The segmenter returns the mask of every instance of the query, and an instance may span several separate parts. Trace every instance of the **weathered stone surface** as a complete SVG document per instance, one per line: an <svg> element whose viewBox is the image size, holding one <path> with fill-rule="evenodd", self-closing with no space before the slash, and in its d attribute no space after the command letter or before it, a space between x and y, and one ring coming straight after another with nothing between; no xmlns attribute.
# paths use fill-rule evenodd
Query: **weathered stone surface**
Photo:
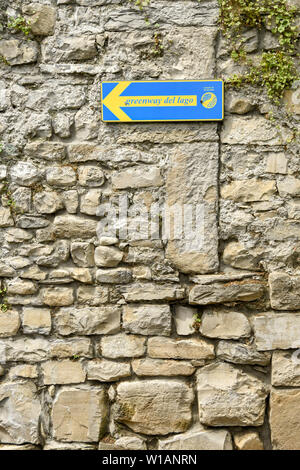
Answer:
<svg viewBox="0 0 300 470"><path fill-rule="evenodd" d="M34 379L38 378L38 369L36 365L26 364L20 364L11 368L9 371L9 376L11 379L22 378L29 378Z"/></svg>
<svg viewBox="0 0 300 470"><path fill-rule="evenodd" d="M61 198L56 192L52 191L44 191L34 195L33 200L34 205L37 212L37 213L42 214L51 214L63 208L63 203Z"/></svg>
<svg viewBox="0 0 300 470"><path fill-rule="evenodd" d="M180 359L214 359L214 346L208 342L202 339L196 338L177 340L169 338L155 337L148 340L148 355L153 358Z"/></svg>
<svg viewBox="0 0 300 470"><path fill-rule="evenodd" d="M176 327L177 334L180 335L190 335L194 333L195 331L193 327L194 319L194 315L198 314L197 313L197 309L186 306L180 305L176 305L175 308L175 314L174 318Z"/></svg>
<svg viewBox="0 0 300 470"><path fill-rule="evenodd" d="M271 196L276 193L276 186L275 181L263 180L259 180L254 178L247 180L242 180L234 181L226 185L221 188L221 197L224 199L231 199L237 202L248 202L269 200Z"/></svg>
<svg viewBox="0 0 300 470"><path fill-rule="evenodd" d="M299 179L292 176L288 176L283 180L281 180L277 182L278 191L281 197L285 197L290 196L295 197L300 196L300 183Z"/></svg>
<svg viewBox="0 0 300 470"><path fill-rule="evenodd" d="M290 276L289 274L282 272L274 272L269 275L270 295L272 308L279 310L295 310L300 309L300 275Z"/></svg>
<svg viewBox="0 0 300 470"><path fill-rule="evenodd" d="M56 17L56 9L48 5L43 5L39 3L30 3L32 4L22 6L22 11L26 16L30 24L30 28L31 32L35 35L45 36L53 34L54 30L55 23Z"/></svg>
<svg viewBox="0 0 300 470"><path fill-rule="evenodd" d="M39 444L39 434L38 430L41 407L37 394L37 390L35 384L30 382L24 383L4 382L0 384L0 442L8 444L8 443L19 444L28 443Z"/></svg>
<svg viewBox="0 0 300 470"><path fill-rule="evenodd" d="M163 435L173 432L182 432L186 430L191 422L191 407L194 397L193 391L185 383L178 380L149 380L141 382L123 382L117 386L117 393L116 404L114 408L114 414L116 421L123 423L135 432L139 432L150 435L156 434Z"/></svg>
<svg viewBox="0 0 300 470"><path fill-rule="evenodd" d="M132 281L132 273L131 269L119 267L121 268L109 269L98 269L96 272L96 278L99 283L120 284L126 284Z"/></svg>
<svg viewBox="0 0 300 470"><path fill-rule="evenodd" d="M84 214L92 215L96 215L100 204L100 200L102 193L103 192L99 189L93 188L95 189L91 189L81 196L80 207L80 212Z"/></svg>
<svg viewBox="0 0 300 470"><path fill-rule="evenodd" d="M221 137L223 143L232 145L241 143L245 145L249 144L276 145L280 145L288 141L291 136L290 132L285 132L281 129L279 130L269 121L263 117L256 116L254 117L239 117L233 116L227 118L224 122Z"/></svg>
<svg viewBox="0 0 300 470"><path fill-rule="evenodd" d="M188 376L194 373L195 369L190 363L186 361L168 360L154 359L146 358L144 359L136 359L132 361L132 368L136 375L141 376L174 376L179 375Z"/></svg>
<svg viewBox="0 0 300 470"><path fill-rule="evenodd" d="M77 299L80 304L83 304L93 306L98 306L100 305L108 302L108 291L107 287L104 287L80 286L77 291Z"/></svg>
<svg viewBox="0 0 300 470"><path fill-rule="evenodd" d="M22 229L16 228L11 228L6 231L6 240L10 243L19 243L27 241L31 239L32 239L33 235L27 231Z"/></svg>
<svg viewBox="0 0 300 470"><path fill-rule="evenodd" d="M254 317L253 324L256 346L258 350L263 351L278 349L291 349L300 347L300 338L298 333L300 326L300 314L285 312L287 313L279 313L269 312L266 314Z"/></svg>
<svg viewBox="0 0 300 470"><path fill-rule="evenodd" d="M23 317L22 321L23 329L24 333L32 333L43 334L48 335L51 330L51 314L49 309L29 307L23 307Z"/></svg>
<svg viewBox="0 0 300 470"><path fill-rule="evenodd" d="M180 287L176 285L170 285L166 284L158 286L157 284L134 284L128 287L124 292L124 297L127 302L148 301L167 301L181 299L185 296L185 289Z"/></svg>
<svg viewBox="0 0 300 470"><path fill-rule="evenodd" d="M170 437L166 439L160 439L158 450L183 450L181 451L190 450L232 450L232 443L230 433L225 430L218 430L206 429L200 425L195 426L185 433Z"/></svg>
<svg viewBox="0 0 300 470"><path fill-rule="evenodd" d="M103 152L104 154L104 148L88 142L82 143L74 143L69 146L69 156L70 162L75 162L75 163L91 161L100 161L104 159Z"/></svg>
<svg viewBox="0 0 300 470"><path fill-rule="evenodd" d="M171 314L169 305L139 304L138 305L132 304L124 306L123 313L123 329L129 332L144 335L158 335L169 336L171 332Z"/></svg>
<svg viewBox="0 0 300 470"><path fill-rule="evenodd" d="M62 62L86 60L91 59L97 55L96 43L95 42L95 37L91 35L85 35L83 36L65 37L61 36L53 38L49 38L42 43L42 53L43 61L53 63Z"/></svg>
<svg viewBox="0 0 300 470"><path fill-rule="evenodd" d="M53 186L62 187L66 187L73 186L76 182L76 174L73 168L66 166L62 167L52 167L47 169L46 174L46 180L49 185Z"/></svg>
<svg viewBox="0 0 300 470"><path fill-rule="evenodd" d="M81 186L94 187L102 186L104 182L104 174L102 170L98 167L96 166L83 166L78 169L78 181Z"/></svg>
<svg viewBox="0 0 300 470"><path fill-rule="evenodd" d="M18 278L12 280L8 280L6 285L7 289L7 294L8 294L28 295L36 293L37 289L37 287L34 282L30 281L22 280Z"/></svg>
<svg viewBox="0 0 300 470"><path fill-rule="evenodd" d="M19 316L18 311L10 309L6 312L0 312L0 337L7 337L16 335L19 329L20 325L20 320Z"/></svg>
<svg viewBox="0 0 300 470"><path fill-rule="evenodd" d="M146 342L145 338L133 335L129 335L124 333L120 333L113 336L107 337L103 337L101 341L100 351L103 357L111 358L115 359L125 357L139 357L144 355L146 348L145 344Z"/></svg>
<svg viewBox="0 0 300 470"><path fill-rule="evenodd" d="M234 443L238 451L239 450L264 450L263 442L262 442L258 433L257 432L249 431L243 431L234 434Z"/></svg>
<svg viewBox="0 0 300 470"><path fill-rule="evenodd" d="M270 152L267 159L266 166L266 172L273 173L285 174L287 173L287 169L288 161L286 155L283 153L274 153ZM280 183L278 180L277 185L279 193L280 193L279 185Z"/></svg>
<svg viewBox="0 0 300 470"><path fill-rule="evenodd" d="M202 424L213 426L259 426L263 424L265 408L265 400L267 393L265 384L259 379L245 372L238 368L226 363L217 363L200 368L197 373L197 387L199 411L199 419Z"/></svg>
<svg viewBox="0 0 300 470"><path fill-rule="evenodd" d="M131 374L130 364L125 362L117 362L104 359L96 359L87 363L87 376L88 380L96 380L102 382L107 382L116 381L122 378L130 376Z"/></svg>
<svg viewBox="0 0 300 470"><path fill-rule="evenodd" d="M224 249L223 253L223 257L224 263L235 268L251 270L259 270L259 265L258 265L261 253L259 252L257 253L254 249L248 250L245 246L238 242L232 241L227 244Z"/></svg>
<svg viewBox="0 0 300 470"><path fill-rule="evenodd" d="M71 245L71 256L75 264L82 267L89 267L94 266L94 245L90 243L86 242L72 242Z"/></svg>
<svg viewBox="0 0 300 470"><path fill-rule="evenodd" d="M217 309L204 310L205 311L201 318L200 330L202 335L212 338L231 339L237 339L247 337L249 337L251 332L251 328L248 320L245 314L233 310Z"/></svg>
<svg viewBox="0 0 300 470"><path fill-rule="evenodd" d="M248 279L240 282L236 281L226 283L218 282L218 279L216 275L216 282L212 282L211 284L196 285L190 290L189 300L191 304L205 305L238 301L244 301L246 302L258 299L264 294L264 287L262 282Z"/></svg>
<svg viewBox="0 0 300 470"><path fill-rule="evenodd" d="M31 63L36 62L38 55L38 49L37 44L33 41L24 41L13 39L6 40L2 39L4 40L0 40L0 54L8 61L10 65L18 65Z"/></svg>
<svg viewBox="0 0 300 470"><path fill-rule="evenodd" d="M57 358L59 359L79 357L92 357L92 346L90 340L87 338L73 338L69 339L63 339L65 340L58 339L51 342L48 347L49 349L49 354L51 358Z"/></svg>
<svg viewBox="0 0 300 470"><path fill-rule="evenodd" d="M0 227L5 228L3 227L7 227L14 226L14 220L12 216L11 212L9 208L0 207Z"/></svg>
<svg viewBox="0 0 300 470"><path fill-rule="evenodd" d="M177 208L177 216L170 226L170 233L171 237L168 242L166 256L179 271L189 273L198 273L213 272L218 268L216 211L217 193L218 151L217 145L213 143L201 143L201 152L198 145L187 145L181 150L179 149L172 155L166 183L167 198L166 203L171 214L172 207ZM189 204L192 211L196 216L198 227L193 226L188 228L189 238L185 235L175 240L174 233L180 220L180 214L185 204ZM211 156L207 160L207 155Z"/></svg>
<svg viewBox="0 0 300 470"><path fill-rule="evenodd" d="M29 162L19 162L10 169L10 176L12 181L23 186L29 186L34 183L40 180L41 176L40 172L36 166Z"/></svg>
<svg viewBox="0 0 300 470"><path fill-rule="evenodd" d="M248 364L259 365L264 366L269 364L271 359L271 354L267 352L261 352L256 349L254 345L250 345L241 343L238 343L234 341L220 341L217 346L216 351L216 356L220 359L227 362L231 362L237 364Z"/></svg>
<svg viewBox="0 0 300 470"><path fill-rule="evenodd" d="M86 374L83 369L81 362L77 362L69 360L64 360L62 361L51 361L45 362L41 365L43 377L43 381L45 385L58 384L60 385L65 384L73 384L85 382Z"/></svg>
<svg viewBox="0 0 300 470"><path fill-rule="evenodd" d="M54 402L52 412L53 434L55 438L61 441L72 442L91 442L98 441L105 431L107 418L107 407L105 391L99 387L95 388L90 387L89 389L82 387L69 387L60 390Z"/></svg>
<svg viewBox="0 0 300 470"><path fill-rule="evenodd" d="M272 358L272 376L271 380L273 386L286 387L300 387L300 363L298 351L274 351Z"/></svg>
<svg viewBox="0 0 300 470"><path fill-rule="evenodd" d="M100 246L98 246L95 250L95 263L97 266L104 267L116 267L121 261L123 257L123 252L116 247Z"/></svg>
<svg viewBox="0 0 300 470"><path fill-rule="evenodd" d="M25 147L24 150L25 155L38 159L49 161L59 160L57 161L64 160L65 154L65 146L58 142L53 142L36 141L32 142L28 142Z"/></svg>
<svg viewBox="0 0 300 470"><path fill-rule="evenodd" d="M112 177L112 184L115 189L138 188L148 187L155 186L162 186L163 182L161 177L159 168L153 167L145 167L143 168L131 168L118 173L115 173Z"/></svg>
<svg viewBox="0 0 300 470"><path fill-rule="evenodd" d="M53 224L53 232L57 237L62 238L88 238L92 237L96 235L96 230L97 222L91 219L83 218L78 216L72 215L60 215L55 217Z"/></svg>
<svg viewBox="0 0 300 470"><path fill-rule="evenodd" d="M231 93L227 95L225 103L226 110L230 112L231 113L242 114L240 115L245 114L252 110L254 106L249 99L239 94Z"/></svg>
<svg viewBox="0 0 300 470"><path fill-rule="evenodd" d="M270 405L270 421L272 445L274 450L300 450L300 412L299 407L300 393L299 389L295 390L287 389L276 390L274 388L271 392Z"/></svg>
<svg viewBox="0 0 300 470"><path fill-rule="evenodd" d="M74 300L74 294L72 288L64 287L49 287L41 289L41 295L43 303L51 307L63 306L67 306L72 304Z"/></svg>
<svg viewBox="0 0 300 470"><path fill-rule="evenodd" d="M120 328L120 309L116 306L102 306L100 307L83 307L79 308L73 307L60 309L54 316L56 328L60 335L69 335L75 333L81 335L106 334L112 334L118 332Z"/></svg>

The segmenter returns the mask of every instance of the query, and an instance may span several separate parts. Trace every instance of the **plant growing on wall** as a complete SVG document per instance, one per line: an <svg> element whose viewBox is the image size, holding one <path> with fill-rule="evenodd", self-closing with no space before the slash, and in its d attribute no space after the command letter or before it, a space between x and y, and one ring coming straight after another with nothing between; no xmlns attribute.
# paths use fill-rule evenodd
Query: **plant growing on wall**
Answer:
<svg viewBox="0 0 300 470"><path fill-rule="evenodd" d="M249 71L244 74L235 75L229 79L229 84L239 87L246 83L265 87L270 99L278 105L283 95L285 90L291 87L294 81L300 78L296 68L295 61L297 56L296 49L298 34L295 22L296 8L288 7L285 0L218 0L220 8L220 16L219 21L222 32L226 39L231 50L231 56L234 60L247 66ZM262 53L258 63L254 63L244 49L245 38L242 33L253 28L269 30L278 41L278 47Z"/></svg>

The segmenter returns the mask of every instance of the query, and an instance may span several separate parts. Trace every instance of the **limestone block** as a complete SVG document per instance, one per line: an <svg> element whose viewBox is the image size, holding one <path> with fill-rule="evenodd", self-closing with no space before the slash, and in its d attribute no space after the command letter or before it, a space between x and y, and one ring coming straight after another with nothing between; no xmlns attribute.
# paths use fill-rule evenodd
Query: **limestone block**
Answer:
<svg viewBox="0 0 300 470"><path fill-rule="evenodd" d="M212 282L211 284L200 284L193 287L190 292L189 301L192 304L205 305L222 303L238 301L242 301L246 302L258 299L264 294L264 286L262 282L249 279L239 282L240 281L235 281L227 283L218 282L218 278L216 275L216 282Z"/></svg>
<svg viewBox="0 0 300 470"><path fill-rule="evenodd" d="M18 311L10 309L6 312L0 312L0 337L7 337L16 335L19 329L20 325L20 320L19 316Z"/></svg>
<svg viewBox="0 0 300 470"><path fill-rule="evenodd" d="M62 143L56 142L47 142L40 140L35 141L27 143L24 149L24 152L27 156L47 161L53 161L57 160L60 161L64 159L65 155L65 147Z"/></svg>
<svg viewBox="0 0 300 470"><path fill-rule="evenodd" d="M29 162L18 162L17 164L11 167L10 172L10 176L12 181L23 186L29 186L35 183L41 179L41 173L36 166Z"/></svg>
<svg viewBox="0 0 300 470"><path fill-rule="evenodd" d="M234 434L234 442L237 449L238 450L264 450L263 442L262 441L258 433L257 432L249 431L243 431Z"/></svg>
<svg viewBox="0 0 300 470"><path fill-rule="evenodd" d="M197 309L186 306L180 305L176 305L175 308L175 314L174 318L176 327L176 331L178 335L184 335L184 336L193 334L195 331L193 327L194 319L194 315L198 314L197 313Z"/></svg>
<svg viewBox="0 0 300 470"><path fill-rule="evenodd" d="M216 356L220 359L224 361L229 362L236 364L249 364L265 366L269 364L271 359L271 354L268 352L261 352L256 349L254 345L250 345L242 343L238 343L234 341L220 341L216 349Z"/></svg>
<svg viewBox="0 0 300 470"><path fill-rule="evenodd" d="M23 318L22 322L23 328L24 333L30 333L43 334L48 335L51 330L51 314L49 309L30 307L23 307Z"/></svg>
<svg viewBox="0 0 300 470"><path fill-rule="evenodd" d="M278 349L291 349L300 347L300 339L299 335L300 321L300 314L292 313L288 312L284 313L273 312L269 312L266 314L254 317L253 324L256 346L258 350L263 351Z"/></svg>
<svg viewBox="0 0 300 470"><path fill-rule="evenodd" d="M51 214L63 208L63 204L62 199L59 194L53 191L41 191L43 192L36 193L33 198L33 201L35 209L39 214Z"/></svg>
<svg viewBox="0 0 300 470"><path fill-rule="evenodd" d="M55 217L53 224L53 231L56 236L60 238L88 238L92 237L96 235L96 230L97 222L91 219L83 218L78 216L72 215L60 215Z"/></svg>
<svg viewBox="0 0 300 470"><path fill-rule="evenodd" d="M81 186L95 187L102 186L104 182L104 174L102 170L98 167L96 166L83 166L78 169L78 181Z"/></svg>
<svg viewBox="0 0 300 470"><path fill-rule="evenodd" d="M184 298L185 294L185 289L173 284L166 284L158 286L157 284L152 284L134 284L128 287L124 288L124 297L127 302L146 301L167 301L180 299Z"/></svg>
<svg viewBox="0 0 300 470"><path fill-rule="evenodd" d="M218 430L206 429L200 425L198 425L193 427L188 431L184 433L164 439L159 439L159 450L179 450L183 451L188 450L203 450L207 451L212 450L232 450L232 445L231 436L229 432L225 430Z"/></svg>
<svg viewBox="0 0 300 470"><path fill-rule="evenodd" d="M47 288L43 288L40 292L43 303L51 307L64 306L71 305L74 301L74 296L72 288L64 287L48 287Z"/></svg>
<svg viewBox="0 0 300 470"><path fill-rule="evenodd" d="M66 187L73 186L76 182L76 175L74 169L70 167L64 166L66 167L52 167L47 169L46 174L46 180L49 185L53 186L62 187Z"/></svg>
<svg viewBox="0 0 300 470"><path fill-rule="evenodd" d="M202 335L212 338L231 339L237 339L247 337L249 337L251 333L251 328L248 320L245 314L233 310L217 309L210 309L205 311L201 318L200 330Z"/></svg>
<svg viewBox="0 0 300 470"><path fill-rule="evenodd" d="M22 11L25 15L30 24L31 32L35 35L43 36L47 36L53 34L55 25L56 17L56 9L48 5L43 5L39 3L30 3L32 4L22 6Z"/></svg>
<svg viewBox="0 0 300 470"><path fill-rule="evenodd" d="M75 60L76 62L81 60L85 61L94 58L97 54L95 36L91 35L84 35L82 36L61 36L45 39L42 44L42 57L44 62L55 63L61 62L64 63Z"/></svg>
<svg viewBox="0 0 300 470"><path fill-rule="evenodd" d="M0 40L0 54L8 61L10 65L19 65L33 63L37 61L38 53L38 47L36 42L32 41L25 41L14 39L4 40Z"/></svg>
<svg viewBox="0 0 300 470"><path fill-rule="evenodd" d="M171 332L171 313L169 305L139 304L138 305L132 304L124 306L123 313L123 327L125 331L132 333L144 335L158 335L169 336Z"/></svg>
<svg viewBox="0 0 300 470"><path fill-rule="evenodd" d="M99 283L120 284L126 284L131 282L132 280L132 273L131 269L119 267L121 268L116 268L98 269L96 272L96 278Z"/></svg>
<svg viewBox="0 0 300 470"><path fill-rule="evenodd" d="M112 336L103 337L101 340L101 344L100 348L102 356L105 357L114 359L118 358L135 357L139 357L144 355L146 347L145 346L146 341L144 337L134 336L136 335L130 335L123 333L119 333L119 334Z"/></svg>
<svg viewBox="0 0 300 470"><path fill-rule="evenodd" d="M203 273L216 271L218 267L217 231L216 214L217 192L218 150L216 143L206 143L202 142L201 146L193 144L186 144L172 153L166 183L166 205L171 216L173 210L176 214L175 219L170 219L170 233L166 253L167 258L179 271L187 273ZM181 218L180 214L191 212L191 217L196 217L197 227L192 222L188 229L180 225ZM180 235L176 238L173 232L178 230Z"/></svg>
<svg viewBox="0 0 300 470"><path fill-rule="evenodd" d="M41 367L43 376L43 381L45 385L58 384L58 385L67 384L73 384L85 382L86 374L83 369L81 362L68 360L64 360L62 361L49 361L42 363Z"/></svg>
<svg viewBox="0 0 300 470"><path fill-rule="evenodd" d="M62 308L55 313L54 320L57 331L62 335L69 335L75 333L81 335L106 334L112 334L118 332L120 328L120 309L116 306L102 306L100 307L82 307L78 308L74 307L66 308Z"/></svg>
<svg viewBox="0 0 300 470"><path fill-rule="evenodd" d="M191 406L195 395L190 387L180 380L164 380L149 380L137 382L122 382L117 387L117 393L116 404L114 408L114 416L116 421L124 424L134 431L150 435L162 435L185 431L191 423Z"/></svg>
<svg viewBox="0 0 300 470"><path fill-rule="evenodd" d="M132 361L132 368L136 375L141 376L175 376L180 375L185 376L189 376L193 374L196 368L192 366L190 362L186 361L168 360L145 358L141 359L136 359Z"/></svg>
<svg viewBox="0 0 300 470"><path fill-rule="evenodd" d="M222 143L227 144L236 145L245 144L243 145L252 144L258 144L270 146L273 145L280 145L287 142L291 137L291 133L283 131L282 129L278 130L270 121L263 117L255 116L244 117L230 116L225 120L221 135Z"/></svg>
<svg viewBox="0 0 300 470"><path fill-rule="evenodd" d="M123 257L123 252L116 247L100 246L98 246L95 250L95 263L97 266L104 267L116 267L121 261Z"/></svg>
<svg viewBox="0 0 300 470"><path fill-rule="evenodd" d="M300 412L299 407L300 393L299 389L292 390L290 389L283 389L277 390L273 389L271 392L270 405L270 416L271 438L274 451L275 450L300 450Z"/></svg>
<svg viewBox="0 0 300 470"><path fill-rule="evenodd" d="M139 168L131 168L118 173L113 174L112 179L112 184L115 189L138 188L148 187L155 186L160 186L164 183L161 177L159 168L153 167L147 167L143 168L137 167Z"/></svg>
<svg viewBox="0 0 300 470"><path fill-rule="evenodd" d="M149 338L148 343L148 355L153 358L180 359L214 359L214 346L205 340L195 337L188 339L181 339L177 340L169 338L164 338L157 336L159 337Z"/></svg>
<svg viewBox="0 0 300 470"><path fill-rule="evenodd" d="M267 393L265 384L259 379L245 372L238 368L226 363L217 363L200 368L197 373L197 387L199 411L199 418L201 423L210 426L258 426L262 425L264 421L265 405L265 400Z"/></svg>
<svg viewBox="0 0 300 470"><path fill-rule="evenodd" d="M98 441L105 431L106 427L107 415L108 409L106 401L106 393L101 387L93 388L67 387L60 390L54 402L52 412L53 435L57 440L69 442L91 442Z"/></svg>
<svg viewBox="0 0 300 470"><path fill-rule="evenodd" d="M224 185L221 189L221 197L224 199L230 199L237 202L248 202L269 200L271 196L276 193L276 186L275 181L264 180L260 180L253 178L251 179L234 181L228 184Z"/></svg>
<svg viewBox="0 0 300 470"><path fill-rule="evenodd" d="M130 364L123 362L117 362L104 359L95 359L87 363L87 376L88 380L94 380L102 382L106 382L117 381L122 378L130 376L131 374Z"/></svg>
<svg viewBox="0 0 300 470"><path fill-rule="evenodd" d="M290 276L289 274L282 272L272 272L269 276L270 293L271 303L272 308L279 310L296 310L300 309L300 275Z"/></svg>
<svg viewBox="0 0 300 470"><path fill-rule="evenodd" d="M8 444L10 443L17 444L30 443L35 444L39 444L39 432L38 432L41 407L35 384L31 382L19 383L2 382L0 385L0 442Z"/></svg>
<svg viewBox="0 0 300 470"><path fill-rule="evenodd" d="M298 351L290 352L292 351L274 351L272 357L272 375L271 380L273 386L286 387L300 387L300 361Z"/></svg>

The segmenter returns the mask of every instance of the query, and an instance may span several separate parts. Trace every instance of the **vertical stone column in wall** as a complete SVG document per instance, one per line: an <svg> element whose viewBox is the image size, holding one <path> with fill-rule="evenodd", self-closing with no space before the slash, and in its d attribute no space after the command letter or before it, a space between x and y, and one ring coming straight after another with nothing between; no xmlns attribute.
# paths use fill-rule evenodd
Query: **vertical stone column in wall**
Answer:
<svg viewBox="0 0 300 470"><path fill-rule="evenodd" d="M179 239L170 239L167 246L166 255L170 262L180 271L186 273L204 273L213 272L218 269L218 232L217 225L218 191L217 187L218 167L218 142L199 142L177 146L170 159L170 166L167 174L166 191L166 206L170 208L176 206L182 208L184 218L187 204L197 218L193 226L194 230L193 239L187 240L184 232ZM171 235L175 221L171 219Z"/></svg>

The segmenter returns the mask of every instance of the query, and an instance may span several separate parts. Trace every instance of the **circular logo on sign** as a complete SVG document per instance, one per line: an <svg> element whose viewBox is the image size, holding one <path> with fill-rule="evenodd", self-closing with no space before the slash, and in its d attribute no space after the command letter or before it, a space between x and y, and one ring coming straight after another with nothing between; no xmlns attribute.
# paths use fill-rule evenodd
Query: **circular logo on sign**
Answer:
<svg viewBox="0 0 300 470"><path fill-rule="evenodd" d="M214 93L210 92L207 92L202 96L201 101L202 105L206 108L209 109L213 108L217 103L217 97Z"/></svg>

